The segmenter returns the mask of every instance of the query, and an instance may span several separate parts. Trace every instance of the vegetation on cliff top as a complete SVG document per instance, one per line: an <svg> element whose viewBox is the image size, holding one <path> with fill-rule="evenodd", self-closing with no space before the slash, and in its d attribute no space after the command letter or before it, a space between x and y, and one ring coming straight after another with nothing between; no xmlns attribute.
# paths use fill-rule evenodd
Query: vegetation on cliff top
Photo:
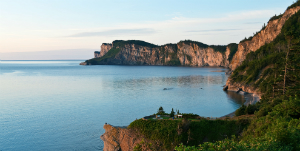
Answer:
<svg viewBox="0 0 300 151"><path fill-rule="evenodd" d="M247 41L251 41L253 37L260 33L260 32L266 28L266 25L265 24L263 25L261 30L255 33L253 33L253 36L249 36L248 38L246 37L241 41L239 42L241 43ZM287 8L287 10L291 9L292 8L300 6L300 0L297 0L297 1L292 4L292 5ZM274 20L280 19L283 15L283 14L278 15L277 17L276 13L274 16L269 19L268 23Z"/></svg>
<svg viewBox="0 0 300 151"><path fill-rule="evenodd" d="M101 64L101 62L107 62L108 59L113 58L121 51L121 49L113 47L114 48L112 48L103 56L99 58L95 58L88 60L84 61L88 64L94 65Z"/></svg>
<svg viewBox="0 0 300 151"><path fill-rule="evenodd" d="M228 57L229 62L231 62L232 59L235 53L237 52L238 48L238 44L234 43L230 43L229 45L228 43L229 50L230 48L230 53Z"/></svg>
<svg viewBox="0 0 300 151"><path fill-rule="evenodd" d="M208 45L200 42L189 40L183 40L185 41L180 41L178 44L178 45L183 46L183 44L189 45L193 45L194 44L198 45L198 47L203 48L209 48L209 47L214 49L214 50L218 52L225 53L226 51L226 47L228 46L224 45Z"/></svg>
<svg viewBox="0 0 300 151"><path fill-rule="evenodd" d="M124 45L130 45L134 44L136 45L143 46L151 48L158 47L158 45L157 45L143 41L139 40L125 40L127 41L123 40L116 40L112 42L114 47L118 48L122 48L126 46Z"/></svg>
<svg viewBox="0 0 300 151"><path fill-rule="evenodd" d="M300 6L300 0L297 0L297 1L287 8L287 10L295 7Z"/></svg>
<svg viewBox="0 0 300 151"><path fill-rule="evenodd" d="M181 143L185 145L193 146L202 143L206 141L213 141L222 140L228 137L234 136L238 136L241 131L249 124L249 120L243 119L245 120L232 120L228 121L224 120L210 120L202 119L195 121L190 121L186 119L182 120L144 120L141 119L133 121L129 126L128 129L134 130L143 135L143 137L152 141L159 142L163 144L153 144L156 145L162 145L162 150L172 150Z"/></svg>
<svg viewBox="0 0 300 151"><path fill-rule="evenodd" d="M256 117L242 134L242 137L238 138L234 137L231 139L226 139L221 141L213 142L206 142L201 144L197 147L193 146L193 147L181 145L175 148L176 150L181 151L187 150L192 151L196 151L200 150L205 151L217 150L250 151L263 151L267 150L274 151L280 150L285 151L296 151L300 150L300 118L300 99L297 97L293 97L288 100L286 100L272 108L272 112L269 112L267 116Z"/></svg>

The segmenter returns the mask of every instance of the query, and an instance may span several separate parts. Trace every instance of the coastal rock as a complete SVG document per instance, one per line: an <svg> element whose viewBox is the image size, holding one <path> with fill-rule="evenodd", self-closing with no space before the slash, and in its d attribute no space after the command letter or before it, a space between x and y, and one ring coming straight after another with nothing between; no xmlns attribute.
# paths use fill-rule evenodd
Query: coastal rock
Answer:
<svg viewBox="0 0 300 151"><path fill-rule="evenodd" d="M103 56L112 48L112 44L107 43L103 43L101 46L100 50L102 51L95 51L94 54L94 58L99 58Z"/></svg>
<svg viewBox="0 0 300 151"><path fill-rule="evenodd" d="M87 63L86 62L82 62L78 65L87 65Z"/></svg>
<svg viewBox="0 0 300 151"><path fill-rule="evenodd" d="M147 139L142 135L136 131L131 129L128 129L126 126L122 127L117 126L113 126L109 124L106 124L102 127L105 129L105 133L99 137L104 141L104 146L103 151L133 151L135 146L140 145L143 151L144 150L149 150L147 144L152 144L151 146L152 150L161 150L161 148L163 144L163 142L156 141L152 141Z"/></svg>
<svg viewBox="0 0 300 151"><path fill-rule="evenodd" d="M247 93L248 97L250 94L251 96L251 98L250 99L246 99L248 100L245 104L245 105L254 104L260 101L262 95L260 91L259 90L254 88L253 86L247 85L241 83L233 82L234 81L230 78L229 77L226 83L226 86L228 91L233 91L237 92L237 90L239 94L246 95ZM249 92L249 95L248 94Z"/></svg>
<svg viewBox="0 0 300 151"><path fill-rule="evenodd" d="M235 70L245 59L247 54L253 51L255 51L259 49L259 48L267 43L269 43L275 39L280 33L283 26L288 19L294 14L300 10L300 6L286 10L285 12L281 18L270 21L267 25L265 29L261 30L261 32L256 35L250 40L244 41L245 42L240 42L238 46L238 50L233 57L233 58L229 66L230 70Z"/></svg>
<svg viewBox="0 0 300 151"><path fill-rule="evenodd" d="M105 124L103 128L105 129L105 133L99 137L103 140L104 144L104 146L103 151L132 151L136 145L140 143L143 139L142 137L132 130L130 130L125 127L116 127L109 124Z"/></svg>
<svg viewBox="0 0 300 151"><path fill-rule="evenodd" d="M218 46L218 48L222 47L222 52L214 49L216 48L198 42L188 41L183 41L176 44L169 44L161 46L150 47L131 43L122 45L121 47L115 45L115 48L120 49L120 51L112 57L98 61L92 59L85 62L90 62L93 64L106 65L104 64L115 65L165 65L188 66L217 66L228 67L230 63L228 59L230 53L230 49L225 46ZM100 58L105 55L108 51L114 47L114 41L112 44L102 44L100 53L95 53L95 58Z"/></svg>

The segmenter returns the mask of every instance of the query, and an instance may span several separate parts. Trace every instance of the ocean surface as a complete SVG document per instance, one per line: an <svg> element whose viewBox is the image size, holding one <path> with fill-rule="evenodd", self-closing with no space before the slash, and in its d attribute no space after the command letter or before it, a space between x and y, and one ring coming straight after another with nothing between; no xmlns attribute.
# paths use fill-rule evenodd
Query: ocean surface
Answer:
<svg viewBox="0 0 300 151"><path fill-rule="evenodd" d="M194 113L201 116L212 117L219 117L225 115L234 111L241 106L244 101L244 97L240 95L233 93L228 94L222 90L222 86L226 84L227 76L225 73L226 69L220 68L204 68L182 67L154 66L112 66L108 65L98 66L79 66L80 61L0 61L0 151L49 150L103 150L103 143L100 137L104 132L103 126L106 122L116 126L127 126L134 120L157 112L158 108L162 106L166 112L170 112L172 108L177 109L182 113Z"/></svg>

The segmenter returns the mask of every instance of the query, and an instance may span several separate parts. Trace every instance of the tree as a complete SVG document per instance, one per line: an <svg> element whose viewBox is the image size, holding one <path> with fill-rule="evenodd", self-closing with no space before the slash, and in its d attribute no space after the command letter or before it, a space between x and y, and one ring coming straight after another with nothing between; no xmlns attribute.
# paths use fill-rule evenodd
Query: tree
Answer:
<svg viewBox="0 0 300 151"><path fill-rule="evenodd" d="M157 114L165 114L165 112L162 106L160 106L158 110Z"/></svg>
<svg viewBox="0 0 300 151"><path fill-rule="evenodd" d="M174 113L173 107L170 114L170 117L174 117L175 111Z"/></svg>

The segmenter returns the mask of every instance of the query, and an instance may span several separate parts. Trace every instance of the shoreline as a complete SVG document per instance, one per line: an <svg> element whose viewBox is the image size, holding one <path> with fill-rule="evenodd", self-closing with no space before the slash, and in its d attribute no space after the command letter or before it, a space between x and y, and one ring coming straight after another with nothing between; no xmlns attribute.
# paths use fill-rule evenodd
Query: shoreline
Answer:
<svg viewBox="0 0 300 151"><path fill-rule="evenodd" d="M238 92L239 94L244 96L246 101L245 101L243 105L245 105L246 106L251 104L251 105L255 104L260 101L260 100L259 96L253 93L249 93L244 91L242 91ZM220 118L229 117L230 117L230 118L235 116L235 114L236 110L230 113L220 117ZM231 90L227 90L227 91L231 91L236 92L236 91Z"/></svg>

